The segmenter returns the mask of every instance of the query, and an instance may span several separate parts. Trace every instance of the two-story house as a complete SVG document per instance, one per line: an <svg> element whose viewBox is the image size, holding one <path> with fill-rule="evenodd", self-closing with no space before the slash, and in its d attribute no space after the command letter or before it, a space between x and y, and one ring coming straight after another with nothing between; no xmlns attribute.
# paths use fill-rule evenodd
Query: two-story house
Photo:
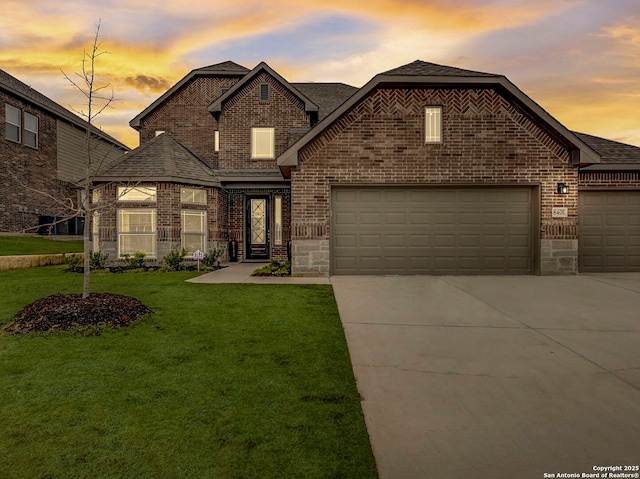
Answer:
<svg viewBox="0 0 640 479"><path fill-rule="evenodd" d="M36 232L40 224L50 224L68 213L68 209L62 207L60 203L69 199L75 201L77 194L73 187L74 183L86 177L87 144L86 139L87 123L74 114L4 71L0 69L0 111L5 116L0 132L0 232ZM107 164L120 156L130 148L100 130L92 128L92 149L95 158ZM74 220L56 223L53 230L61 234L81 234L81 221Z"/></svg>
<svg viewBox="0 0 640 479"><path fill-rule="evenodd" d="M98 247L120 255L143 250L156 259L179 247L195 250L226 249L230 241L238 247L239 261L292 257L293 275L368 274L569 274L582 271L640 270L640 148L569 131L505 77L418 61L380 74L359 89L342 84L290 83L263 62L250 71L230 61L192 71L129 123L140 132L141 145L102 176L99 199L115 203L115 208L102 212L94 231Z"/></svg>

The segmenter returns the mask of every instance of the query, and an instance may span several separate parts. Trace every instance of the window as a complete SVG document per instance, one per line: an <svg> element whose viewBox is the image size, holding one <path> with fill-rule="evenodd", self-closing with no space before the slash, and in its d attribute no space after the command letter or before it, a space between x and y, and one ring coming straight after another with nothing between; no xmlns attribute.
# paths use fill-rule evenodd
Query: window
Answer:
<svg viewBox="0 0 640 479"><path fill-rule="evenodd" d="M155 135L156 137L160 135L165 133L165 130L155 130Z"/></svg>
<svg viewBox="0 0 640 479"><path fill-rule="evenodd" d="M425 108L425 143L442 143L442 106L430 106Z"/></svg>
<svg viewBox="0 0 640 479"><path fill-rule="evenodd" d="M100 212L96 211L92 215L92 245L91 247L94 252L99 252L99 242L100 236L99 238L100 220Z"/></svg>
<svg viewBox="0 0 640 479"><path fill-rule="evenodd" d="M221 95L225 94L228 90L229 92L230 87L222 87L221 90Z"/></svg>
<svg viewBox="0 0 640 479"><path fill-rule="evenodd" d="M20 142L21 140L21 113L20 109L19 109L7 104L6 107L6 123L5 127L6 131L6 138L13 141Z"/></svg>
<svg viewBox="0 0 640 479"><path fill-rule="evenodd" d="M156 257L156 209L118 209L118 252L119 256L127 254L133 255L138 251L144 251L148 257Z"/></svg>
<svg viewBox="0 0 640 479"><path fill-rule="evenodd" d="M38 118L35 116L25 112L24 115L24 144L31 147L36 148L38 147Z"/></svg>
<svg viewBox="0 0 640 479"><path fill-rule="evenodd" d="M181 188L181 202L183 203L206 204L206 190L202 189L190 188Z"/></svg>
<svg viewBox="0 0 640 479"><path fill-rule="evenodd" d="M95 204L100 202L100 190L96 188L94 189L93 189L91 193L92 195L92 203Z"/></svg>
<svg viewBox="0 0 640 479"><path fill-rule="evenodd" d="M181 210L181 227L182 225L181 236L182 248L187 249L187 256L192 256L195 251L198 250L205 252L206 244L206 211L188 210Z"/></svg>
<svg viewBox="0 0 640 479"><path fill-rule="evenodd" d="M283 234L282 211L282 196L278 195L274 198L275 207L274 222L275 231L274 240L274 244L278 245L282 245L283 241Z"/></svg>
<svg viewBox="0 0 640 479"><path fill-rule="evenodd" d="M220 131L216 130L214 132L214 152L219 152L220 143L219 132Z"/></svg>
<svg viewBox="0 0 640 479"><path fill-rule="evenodd" d="M259 86L259 101L262 102L269 102L270 100L270 85L267 83L261 83Z"/></svg>
<svg viewBox="0 0 640 479"><path fill-rule="evenodd" d="M144 187L140 186L136 187L126 187L118 186L118 201L127 201L150 202L155 202L157 197L156 194L156 186L148 187Z"/></svg>
<svg viewBox="0 0 640 479"><path fill-rule="evenodd" d="M274 128L251 128L251 158L257 159L266 158L274 158Z"/></svg>

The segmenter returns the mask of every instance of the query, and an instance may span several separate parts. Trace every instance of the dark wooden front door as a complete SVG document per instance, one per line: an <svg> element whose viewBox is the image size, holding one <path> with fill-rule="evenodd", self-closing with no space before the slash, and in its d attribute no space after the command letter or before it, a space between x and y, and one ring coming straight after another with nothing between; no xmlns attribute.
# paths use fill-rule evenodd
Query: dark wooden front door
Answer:
<svg viewBox="0 0 640 479"><path fill-rule="evenodd" d="M251 196L247 198L247 206L246 223L247 259L269 259L270 253L269 208L269 196Z"/></svg>

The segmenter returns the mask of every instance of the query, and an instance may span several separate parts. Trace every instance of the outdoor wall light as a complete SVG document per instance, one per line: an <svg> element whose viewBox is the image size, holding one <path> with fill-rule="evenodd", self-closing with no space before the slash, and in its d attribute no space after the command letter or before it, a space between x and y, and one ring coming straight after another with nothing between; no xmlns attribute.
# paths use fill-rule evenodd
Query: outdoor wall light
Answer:
<svg viewBox="0 0 640 479"><path fill-rule="evenodd" d="M558 183L557 184L557 193L560 194L564 195L569 194L569 186L564 183L560 182Z"/></svg>

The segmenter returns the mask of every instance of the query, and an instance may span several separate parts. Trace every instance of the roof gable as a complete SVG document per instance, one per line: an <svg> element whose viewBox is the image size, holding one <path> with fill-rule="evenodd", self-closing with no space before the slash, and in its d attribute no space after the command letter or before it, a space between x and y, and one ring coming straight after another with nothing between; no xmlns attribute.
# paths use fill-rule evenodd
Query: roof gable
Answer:
<svg viewBox="0 0 640 479"><path fill-rule="evenodd" d="M192 81L195 77L213 77L217 76L230 77L243 77L250 71L245 67L230 61L220 63L204 67L193 70L184 77L129 122L130 126L135 129L139 129L141 120L166 101L174 94Z"/></svg>
<svg viewBox="0 0 640 479"><path fill-rule="evenodd" d="M96 182L129 180L148 181L162 181L195 184L210 186L219 186L219 181L205 162L184 146L167 134L161 134L122 157L117 163L95 179Z"/></svg>
<svg viewBox="0 0 640 479"><path fill-rule="evenodd" d="M63 120L86 131L88 124L86 121L49 98L19 80L6 72L0 69L0 90L4 90L11 95L18 98L43 110L55 117ZM112 144L123 150L128 151L129 147L92 125L91 131L99 138Z"/></svg>
<svg viewBox="0 0 640 479"><path fill-rule="evenodd" d="M409 87L413 88L420 87L436 88L441 87L482 88L494 88L534 119L549 134L572 152L571 165L576 166L583 164L593 164L601 162L599 154L576 135L565 127L519 89L504 76L443 66L421 61L416 61L377 75L293 145L278 158L277 162L285 177L289 177L291 168L298 166L300 150L327 129L344 114L363 100L375 89L380 88Z"/></svg>
<svg viewBox="0 0 640 479"><path fill-rule="evenodd" d="M239 92L256 77L263 72L268 74L284 86L289 92L302 101L306 112L319 112L319 107L313 101L271 68L264 62L260 62L252 71L247 74L237 83L212 103L209 107L208 111L215 116L221 113L225 102Z"/></svg>

